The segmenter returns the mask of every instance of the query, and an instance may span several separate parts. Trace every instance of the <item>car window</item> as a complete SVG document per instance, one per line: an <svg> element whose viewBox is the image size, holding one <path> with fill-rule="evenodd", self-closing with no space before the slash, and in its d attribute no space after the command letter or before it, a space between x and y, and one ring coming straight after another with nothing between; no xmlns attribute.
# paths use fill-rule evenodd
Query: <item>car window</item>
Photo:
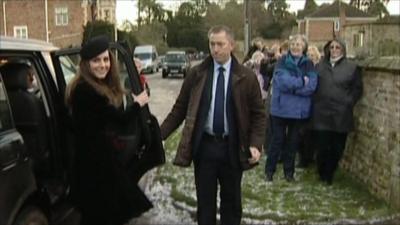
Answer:
<svg viewBox="0 0 400 225"><path fill-rule="evenodd" d="M60 62L61 68L62 69L64 77L64 78L67 85L77 73L78 70L76 69L78 68L77 64L76 59L74 60L70 57L72 56L63 56L59 58Z"/></svg>
<svg viewBox="0 0 400 225"><path fill-rule="evenodd" d="M168 54L165 56L165 60L171 62L181 62L185 61L185 55L181 54Z"/></svg>
<svg viewBox="0 0 400 225"><path fill-rule="evenodd" d="M0 75L0 132L2 132L6 130L12 129L13 127L11 116L10 106L9 106L6 93L4 86L2 77Z"/></svg>
<svg viewBox="0 0 400 225"><path fill-rule="evenodd" d="M135 53L137 54L133 55L141 60L146 60L152 58L152 54L150 53Z"/></svg>

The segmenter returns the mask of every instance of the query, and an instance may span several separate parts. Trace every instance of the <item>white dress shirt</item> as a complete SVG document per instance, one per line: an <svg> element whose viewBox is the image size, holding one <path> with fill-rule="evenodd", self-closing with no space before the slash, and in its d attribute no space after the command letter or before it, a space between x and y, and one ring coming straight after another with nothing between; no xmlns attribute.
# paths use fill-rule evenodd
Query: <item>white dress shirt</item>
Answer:
<svg viewBox="0 0 400 225"><path fill-rule="evenodd" d="M209 134L214 135L213 128L214 107L215 103L215 94L217 82L217 80L219 73L219 69L221 66L225 69L224 72L224 92L225 90L224 97L224 104L224 135L228 135L229 133L229 129L227 121L226 110L226 99L229 80L230 76L231 62L231 58L229 58L229 60L224 64L223 65L219 64L214 60L214 68L212 82L212 94L211 101L205 126L205 132Z"/></svg>

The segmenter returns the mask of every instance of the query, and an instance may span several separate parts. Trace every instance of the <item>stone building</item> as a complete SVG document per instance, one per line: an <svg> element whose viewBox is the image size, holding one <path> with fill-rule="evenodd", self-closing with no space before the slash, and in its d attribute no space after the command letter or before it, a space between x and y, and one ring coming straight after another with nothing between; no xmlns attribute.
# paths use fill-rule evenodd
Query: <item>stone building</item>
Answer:
<svg viewBox="0 0 400 225"><path fill-rule="evenodd" d="M102 0L97 2L97 15L98 15L97 19L100 20L106 21L115 24L116 22L116 0Z"/></svg>
<svg viewBox="0 0 400 225"><path fill-rule="evenodd" d="M371 56L393 56L395 55L400 56L400 17L399 16L395 17L391 17L381 20L373 22L362 23L345 25L344 30L345 30L343 39L347 42L347 51L348 55L358 58L365 58Z"/></svg>
<svg viewBox="0 0 400 225"><path fill-rule="evenodd" d="M316 45L321 49L324 44L335 37L343 37L344 33L344 28L346 25L370 22L376 21L379 17L374 17L356 8L345 3L340 0L336 0L336 1L329 5L324 6L320 8L316 11L306 16L302 19L297 20L298 27L297 28L297 33L304 34L308 39L312 43Z"/></svg>
<svg viewBox="0 0 400 225"><path fill-rule="evenodd" d="M83 27L87 22L96 18L94 14L98 14L98 19L104 19L115 24L115 18L116 0L61 0L20 0L16 1L12 0L0 0L0 35L44 40L62 48L66 47L77 46L81 44L83 32Z"/></svg>

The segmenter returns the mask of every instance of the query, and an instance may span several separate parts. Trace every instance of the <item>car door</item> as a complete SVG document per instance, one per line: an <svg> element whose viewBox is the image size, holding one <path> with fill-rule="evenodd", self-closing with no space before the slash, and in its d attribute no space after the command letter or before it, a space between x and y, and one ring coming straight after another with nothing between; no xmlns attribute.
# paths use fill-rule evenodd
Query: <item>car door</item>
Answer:
<svg viewBox="0 0 400 225"><path fill-rule="evenodd" d="M26 198L36 189L36 185L33 172L31 171L30 161L26 155L24 143L21 134L16 129L14 124L8 99L1 75L0 76L0 200L0 224L11 224L19 209Z"/></svg>
<svg viewBox="0 0 400 225"><path fill-rule="evenodd" d="M146 106L141 109L142 124L141 128L143 131L144 146L142 146L143 152L139 155L137 155L136 159L132 164L130 169L135 172L131 175L138 181L142 175L151 169L164 163L165 161L165 157L164 150L162 146L158 123L155 117L151 114L148 106ZM117 43L110 43L110 49L116 57L118 63L120 79L124 88L129 91L137 95L145 89L141 84L139 76L133 60L133 56L130 50ZM78 72L80 58L79 54L80 48L75 48L73 49L68 49L55 52L52 56L55 68L59 90L63 98L65 95L65 91L68 84L72 80L71 73L71 67ZM128 100L125 100L126 104L130 104ZM128 95L125 99L129 99Z"/></svg>

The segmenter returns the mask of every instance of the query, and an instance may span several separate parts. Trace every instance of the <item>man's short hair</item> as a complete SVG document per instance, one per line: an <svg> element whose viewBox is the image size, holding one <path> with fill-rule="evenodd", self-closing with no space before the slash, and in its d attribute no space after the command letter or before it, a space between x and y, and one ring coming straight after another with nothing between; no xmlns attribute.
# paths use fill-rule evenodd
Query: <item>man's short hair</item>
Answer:
<svg viewBox="0 0 400 225"><path fill-rule="evenodd" d="M235 37L234 38L234 34L232 30L232 29L227 26L223 25L217 25L212 27L211 27L208 32L208 38L210 38L210 35L213 34L223 32L225 32L228 37L229 38L233 41Z"/></svg>

